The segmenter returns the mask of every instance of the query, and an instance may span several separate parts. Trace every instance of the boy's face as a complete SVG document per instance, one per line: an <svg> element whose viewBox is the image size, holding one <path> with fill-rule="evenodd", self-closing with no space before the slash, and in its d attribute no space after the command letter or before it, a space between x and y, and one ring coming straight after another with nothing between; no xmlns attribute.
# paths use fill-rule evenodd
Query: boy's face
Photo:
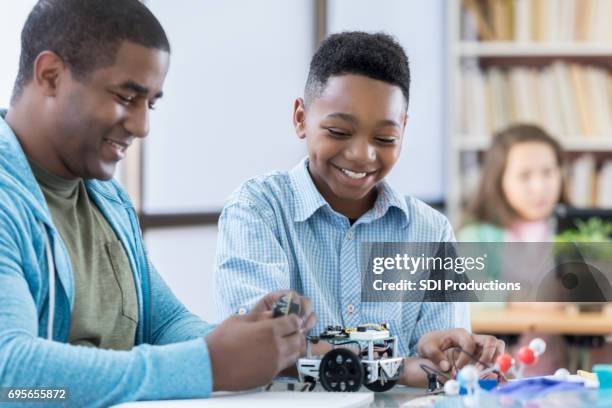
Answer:
<svg viewBox="0 0 612 408"><path fill-rule="evenodd" d="M322 93L314 98L306 108L302 99L296 100L294 110L294 123L298 137L307 139L309 159L309 171L318 189L329 204L336 210L351 218L356 218L371 208L376 196L375 185L386 176L399 158L407 115L405 98L400 88L391 84L359 75L342 75L329 78L326 86Z"/></svg>

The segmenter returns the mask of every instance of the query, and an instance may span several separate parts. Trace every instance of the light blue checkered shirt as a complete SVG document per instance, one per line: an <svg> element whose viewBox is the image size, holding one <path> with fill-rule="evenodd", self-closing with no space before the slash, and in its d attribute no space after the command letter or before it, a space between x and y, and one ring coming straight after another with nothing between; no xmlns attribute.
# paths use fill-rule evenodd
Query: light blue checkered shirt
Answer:
<svg viewBox="0 0 612 408"><path fill-rule="evenodd" d="M361 302L360 242L446 242L455 240L452 229L446 217L415 198L401 196L384 181L379 183L377 199L373 207L351 226L347 218L333 210L318 191L311 178L307 168L308 160L304 159L292 171L276 172L246 181L230 198L220 217L216 264L217 308L219 318L248 311L265 293L282 288L291 288L311 299L318 321L312 333L318 333L330 325L355 326L359 324L389 322L393 333L399 337L399 353L405 356L414 355L416 344L421 336L430 331L458 327L469 328L469 310L466 304L405 302Z"/></svg>

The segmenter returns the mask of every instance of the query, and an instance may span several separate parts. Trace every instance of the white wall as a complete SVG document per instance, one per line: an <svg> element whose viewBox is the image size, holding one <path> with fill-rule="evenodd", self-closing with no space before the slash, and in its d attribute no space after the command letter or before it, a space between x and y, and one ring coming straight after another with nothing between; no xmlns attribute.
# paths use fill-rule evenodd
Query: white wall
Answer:
<svg viewBox="0 0 612 408"><path fill-rule="evenodd" d="M1 58L0 67L0 108L8 108L15 79L17 75L20 51L20 36L21 30L29 12L35 3L33 0L22 0L20 1L3 1L0 5L0 44L0 54Z"/></svg>
<svg viewBox="0 0 612 408"><path fill-rule="evenodd" d="M293 100L302 93L314 41L314 3L310 0L219 0L180 2L170 2L166 0L151 0L147 3L166 29L173 49L170 71L165 84L165 95L151 119L151 133L145 144L145 188L144 207L148 212L196 210L219 211L232 191L247 178L273 170L292 168L307 151L304 145L294 134L291 119Z"/></svg>
<svg viewBox="0 0 612 408"><path fill-rule="evenodd" d="M177 297L194 313L206 320L212 322L216 317L214 305L214 284L213 275L217 233L216 225L208 227L202 227L152 230L146 233L146 244L152 261L158 271L174 292Z"/></svg>
<svg viewBox="0 0 612 408"><path fill-rule="evenodd" d="M445 154L445 65L446 46L445 7L445 0L328 0L328 33L349 30L382 31L394 35L405 49L410 62L412 80L408 122L403 147L402 156L388 178L392 184L403 193L411 194L428 201L442 201L445 194L444 180L445 176L444 158Z"/></svg>

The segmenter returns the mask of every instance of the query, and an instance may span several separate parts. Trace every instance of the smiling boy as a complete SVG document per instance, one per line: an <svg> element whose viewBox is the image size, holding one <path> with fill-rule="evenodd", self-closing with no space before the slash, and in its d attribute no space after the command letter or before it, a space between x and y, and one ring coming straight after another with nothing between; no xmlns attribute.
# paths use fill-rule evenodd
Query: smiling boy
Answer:
<svg viewBox="0 0 612 408"><path fill-rule="evenodd" d="M456 344L482 355L483 360L490 361L503 350L503 343L492 337L473 335L466 330L450 330L463 325L456 320L469 321L466 304L406 302L361 302L360 244L364 242L446 242L455 240L452 229L446 218L419 200L401 195L384 180L400 156L407 119L410 78L408 60L401 46L387 35L358 32L346 32L332 35L324 41L312 59L304 97L295 99L293 121L297 137L306 140L309 155L292 170L274 173L248 180L231 196L220 217L216 276L218 292L217 303L220 317L246 312L262 294L274 289L289 287L310 297L318 317L315 333L322 331L327 325L355 326L366 323L388 322L399 339L399 354L407 357L405 374L401 380L404 384L422 384L424 377L417 354L431 359L445 369L449 366L442 353L447 348Z"/></svg>

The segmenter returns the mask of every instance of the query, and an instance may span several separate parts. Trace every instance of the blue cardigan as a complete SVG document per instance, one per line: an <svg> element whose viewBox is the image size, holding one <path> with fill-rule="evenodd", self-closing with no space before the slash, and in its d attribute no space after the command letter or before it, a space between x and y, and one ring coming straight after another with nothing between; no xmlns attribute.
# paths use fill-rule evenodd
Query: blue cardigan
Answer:
<svg viewBox="0 0 612 408"><path fill-rule="evenodd" d="M53 223L43 195L32 173L24 153L14 133L4 120L7 111L0 111L0 387L59 387L67 389L69 398L65 406L104 406L132 400L207 397L212 389L211 363L204 338L214 327L189 312L175 297L149 262L143 243L136 213L127 195L116 181L86 180L87 191L118 236L128 255L137 290L139 310L139 322L136 334L136 346L130 351L101 350L67 344L72 308L74 304L74 277L66 247Z"/></svg>

